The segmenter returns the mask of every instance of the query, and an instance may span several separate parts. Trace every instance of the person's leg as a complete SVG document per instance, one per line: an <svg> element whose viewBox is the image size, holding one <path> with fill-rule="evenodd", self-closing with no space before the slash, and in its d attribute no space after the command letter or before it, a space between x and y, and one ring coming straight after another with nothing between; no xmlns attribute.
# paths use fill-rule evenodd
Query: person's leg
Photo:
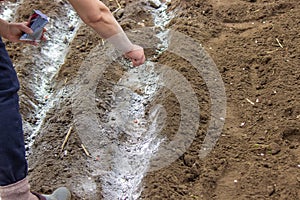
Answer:
<svg viewBox="0 0 300 200"><path fill-rule="evenodd" d="M0 40L0 186L4 186L15 183L25 178L27 174L27 163L25 157L25 153L24 138L22 128L22 123L21 116L19 112L19 102L17 92L19 88L19 85L15 70L6 51L2 40Z"/></svg>
<svg viewBox="0 0 300 200"><path fill-rule="evenodd" d="M23 132L22 127L22 120L19 111L19 100L17 92L19 89L19 84L17 76L9 56L0 36L0 200L71 200L71 195L68 189L64 187L59 188L50 195L42 195L35 193L31 193L30 186L26 177L27 175L27 163L25 155L25 149Z"/></svg>
<svg viewBox="0 0 300 200"><path fill-rule="evenodd" d="M0 37L0 196L2 200L15 200L20 199L37 200L36 196L31 194L29 185L26 178L27 174L27 162L25 156L25 150L21 116L19 112L19 100L17 92L19 89L19 84L16 73L4 45Z"/></svg>

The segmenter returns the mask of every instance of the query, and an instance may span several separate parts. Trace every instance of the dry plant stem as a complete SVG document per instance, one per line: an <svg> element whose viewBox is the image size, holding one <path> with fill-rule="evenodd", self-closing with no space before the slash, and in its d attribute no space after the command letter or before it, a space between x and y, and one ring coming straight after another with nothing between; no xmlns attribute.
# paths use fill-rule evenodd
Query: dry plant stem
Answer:
<svg viewBox="0 0 300 200"><path fill-rule="evenodd" d="M85 153L88 157L92 157L91 156L83 144L81 144L81 146Z"/></svg>
<svg viewBox="0 0 300 200"><path fill-rule="evenodd" d="M63 150L65 146L72 131L73 126L71 126L68 131L63 143L61 147L61 150Z"/></svg>
<svg viewBox="0 0 300 200"><path fill-rule="evenodd" d="M120 10L122 8L119 2L117 1L119 0L115 0L118 7L117 9L112 12L112 14L114 14Z"/></svg>
<svg viewBox="0 0 300 200"><path fill-rule="evenodd" d="M250 104L254 105L256 104L249 99L247 97L246 99Z"/></svg>
<svg viewBox="0 0 300 200"><path fill-rule="evenodd" d="M283 46L280 42L278 38L276 38L276 40L278 44L282 49L283 47Z"/></svg>
<svg viewBox="0 0 300 200"><path fill-rule="evenodd" d="M121 10L121 6L118 0L115 0L117 4L119 10L120 8Z"/></svg>

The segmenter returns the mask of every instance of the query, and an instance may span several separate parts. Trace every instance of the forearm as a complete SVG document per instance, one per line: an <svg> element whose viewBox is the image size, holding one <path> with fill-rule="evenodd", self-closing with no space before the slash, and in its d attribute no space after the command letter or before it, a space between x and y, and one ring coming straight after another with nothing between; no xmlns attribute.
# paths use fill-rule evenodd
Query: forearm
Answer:
<svg viewBox="0 0 300 200"><path fill-rule="evenodd" d="M2 19L0 19L0 35L4 37L6 37L8 28L8 22Z"/></svg>
<svg viewBox="0 0 300 200"><path fill-rule="evenodd" d="M97 0L68 0L84 22L85 23L94 29L102 38L106 39L118 33L122 32L122 29L109 10L101 1Z"/></svg>
<svg viewBox="0 0 300 200"><path fill-rule="evenodd" d="M84 22L91 27L104 39L105 39L112 44L127 57L132 60L133 65L136 66L143 64L145 61L145 57L143 48L139 46L132 44L126 35L123 30L110 11L101 1L97 0L68 0Z"/></svg>

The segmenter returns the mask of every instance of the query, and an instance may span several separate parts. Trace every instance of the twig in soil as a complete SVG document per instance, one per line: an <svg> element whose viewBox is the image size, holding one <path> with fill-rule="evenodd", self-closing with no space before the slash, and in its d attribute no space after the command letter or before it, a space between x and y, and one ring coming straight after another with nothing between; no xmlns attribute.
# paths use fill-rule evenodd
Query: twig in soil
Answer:
<svg viewBox="0 0 300 200"><path fill-rule="evenodd" d="M62 152L67 142L72 130L73 126L71 126L68 131L63 143L61 147L61 150Z"/></svg>
<svg viewBox="0 0 300 200"><path fill-rule="evenodd" d="M114 14L120 10L120 8L118 8L111 13Z"/></svg>
<svg viewBox="0 0 300 200"><path fill-rule="evenodd" d="M249 99L247 97L246 99L250 104L254 105L256 104Z"/></svg>
<svg viewBox="0 0 300 200"><path fill-rule="evenodd" d="M111 13L113 14L117 12L122 8L119 2L117 1L119 0L115 0L116 4L117 4L118 8Z"/></svg>
<svg viewBox="0 0 300 200"><path fill-rule="evenodd" d="M85 153L88 157L92 157L91 156L83 144L81 144L81 146Z"/></svg>
<svg viewBox="0 0 300 200"><path fill-rule="evenodd" d="M283 47L283 46L280 42L278 38L276 38L276 40L278 44L282 49Z"/></svg>
<svg viewBox="0 0 300 200"><path fill-rule="evenodd" d="M115 0L117 4L119 10L120 9L122 8L121 5L118 0Z"/></svg>
<svg viewBox="0 0 300 200"><path fill-rule="evenodd" d="M277 49L270 51L266 51L267 54L270 54L275 52L279 50Z"/></svg>

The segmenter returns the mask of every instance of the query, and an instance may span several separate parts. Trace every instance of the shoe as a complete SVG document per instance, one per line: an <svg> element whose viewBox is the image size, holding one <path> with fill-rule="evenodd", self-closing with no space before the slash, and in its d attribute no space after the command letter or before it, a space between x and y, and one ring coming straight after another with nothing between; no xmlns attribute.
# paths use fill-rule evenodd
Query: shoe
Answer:
<svg viewBox="0 0 300 200"><path fill-rule="evenodd" d="M40 195L42 194L32 193L35 194L39 199L40 200L71 200L71 194L69 190L65 187L61 187L57 189L50 195Z"/></svg>

